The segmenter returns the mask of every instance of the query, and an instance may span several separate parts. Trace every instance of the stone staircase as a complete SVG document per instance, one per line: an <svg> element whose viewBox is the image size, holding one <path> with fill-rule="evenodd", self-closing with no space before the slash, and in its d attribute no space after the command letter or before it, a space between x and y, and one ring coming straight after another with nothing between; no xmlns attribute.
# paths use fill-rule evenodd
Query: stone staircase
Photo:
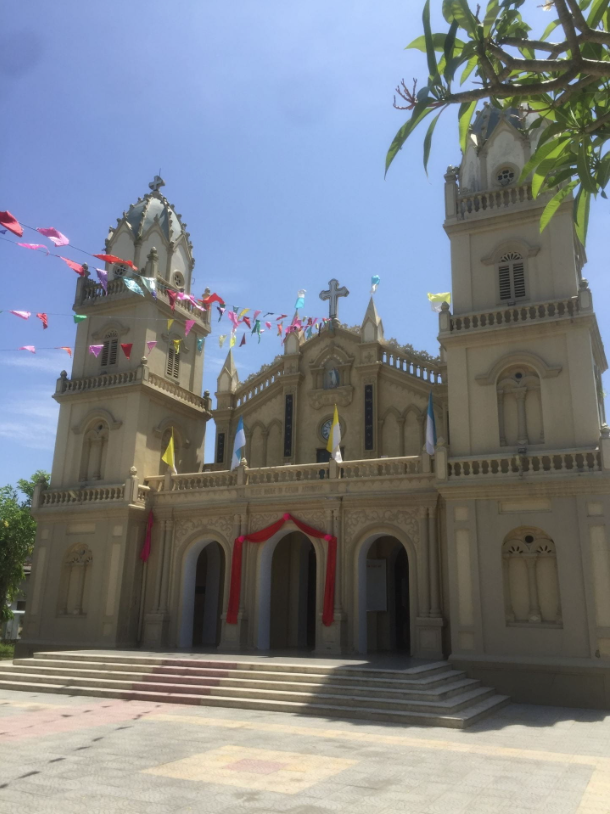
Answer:
<svg viewBox="0 0 610 814"><path fill-rule="evenodd" d="M306 714L329 718L351 718L402 724L429 725L463 728L498 710L509 701L508 697L499 695L444 662L433 663L404 670L386 670L354 666L328 666L320 664L232 661L157 656L122 653L74 652L38 652L31 658L15 659L12 664L0 662L0 689L104 697Z"/></svg>

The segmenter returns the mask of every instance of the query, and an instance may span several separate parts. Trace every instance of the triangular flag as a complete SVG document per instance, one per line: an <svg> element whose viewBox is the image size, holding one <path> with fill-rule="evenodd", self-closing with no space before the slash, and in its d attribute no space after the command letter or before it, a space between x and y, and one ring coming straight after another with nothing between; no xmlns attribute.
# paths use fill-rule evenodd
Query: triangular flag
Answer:
<svg viewBox="0 0 610 814"><path fill-rule="evenodd" d="M283 323L278 323L277 327L278 329L278 336L282 336L283 330Z"/></svg>
<svg viewBox="0 0 610 814"><path fill-rule="evenodd" d="M375 293L380 282L380 277L377 275L373 275L371 279L371 288L370 293L373 294Z"/></svg>
<svg viewBox="0 0 610 814"><path fill-rule="evenodd" d="M123 344L122 342L121 347L126 357L129 361L131 352L133 345L133 343L129 343Z"/></svg>
<svg viewBox="0 0 610 814"><path fill-rule="evenodd" d="M185 323L185 336L189 336L188 335L195 323L195 320L187 320Z"/></svg>
<svg viewBox="0 0 610 814"><path fill-rule="evenodd" d="M224 306L224 300L214 293L206 297L203 297L201 301L204 305L209 304L216 302Z"/></svg>
<svg viewBox="0 0 610 814"><path fill-rule="evenodd" d="M20 237L23 235L23 228L16 219L10 212L6 211L0 211L0 224L13 233Z"/></svg>
<svg viewBox="0 0 610 814"><path fill-rule="evenodd" d="M175 353L177 355L179 354L180 350L180 340L178 339L174 339L173 342Z"/></svg>
<svg viewBox="0 0 610 814"><path fill-rule="evenodd" d="M32 250L41 250L45 251L48 256L49 250L46 246L42 244L38 244L26 243L18 242L17 245L24 248Z"/></svg>
<svg viewBox="0 0 610 814"><path fill-rule="evenodd" d="M84 270L81 264L79 264L69 259L62 256L59 256L71 269L81 276L85 275L84 274Z"/></svg>
<svg viewBox="0 0 610 814"><path fill-rule="evenodd" d="M47 329L48 327L48 315L45 313L38 313L37 312L36 317L40 319L43 325L43 329Z"/></svg>
<svg viewBox="0 0 610 814"><path fill-rule="evenodd" d="M157 299L156 283L155 279L142 276L141 281L155 300Z"/></svg>
<svg viewBox="0 0 610 814"><path fill-rule="evenodd" d="M135 280L128 278L122 278L125 286L132 292L141 296L144 296L144 293L142 289Z"/></svg>
<svg viewBox="0 0 610 814"><path fill-rule="evenodd" d="M253 315L253 318L255 321L260 314L261 312L261 310L256 310Z"/></svg>
<svg viewBox="0 0 610 814"><path fill-rule="evenodd" d="M226 335L219 335L218 339L219 341L219 347L222 348L226 339Z"/></svg>
<svg viewBox="0 0 610 814"><path fill-rule="evenodd" d="M167 322L167 330L170 331L173 323L174 321L174 319L168 319Z"/></svg>
<svg viewBox="0 0 610 814"><path fill-rule="evenodd" d="M225 307L217 306L217 309L220 315L218 321L220 321L225 311Z"/></svg>
<svg viewBox="0 0 610 814"><path fill-rule="evenodd" d="M97 344L93 345L89 345L89 352L95 356L97 358L103 348L103 344Z"/></svg>
<svg viewBox="0 0 610 814"><path fill-rule="evenodd" d="M434 294L428 292L427 296L431 305L432 311L439 313L442 309L442 304L445 302L449 304L451 303L451 293L449 292Z"/></svg>
<svg viewBox="0 0 610 814"><path fill-rule="evenodd" d="M86 319L87 319L87 315L74 315L73 318L74 323L77 324L81 322Z"/></svg>
<svg viewBox="0 0 610 814"><path fill-rule="evenodd" d="M242 322L249 328L251 328L250 318L246 316L245 316L242 318Z"/></svg>
<svg viewBox="0 0 610 814"><path fill-rule="evenodd" d="M232 348L235 346L236 342L236 336L234 333L231 335L230 342L230 348Z"/></svg>
<svg viewBox="0 0 610 814"><path fill-rule="evenodd" d="M244 315L250 311L250 308L245 308L239 313L239 317L238 317L240 320L243 319Z"/></svg>
<svg viewBox="0 0 610 814"><path fill-rule="evenodd" d="M166 293L170 302L170 306L172 311L174 311L175 307L175 303L177 298L177 292L167 289Z"/></svg>
<svg viewBox="0 0 610 814"><path fill-rule="evenodd" d="M340 449L341 441L341 430L337 407L335 404L333 418L326 449L330 453L332 458L339 463L343 462Z"/></svg>
<svg viewBox="0 0 610 814"><path fill-rule="evenodd" d="M266 320L265 325L269 330L272 326L271 322L267 321Z"/></svg>
<svg viewBox="0 0 610 814"><path fill-rule="evenodd" d="M20 350L25 350L35 354L36 352L35 346L27 345L29 346L23 346L18 349Z"/></svg>
<svg viewBox="0 0 610 814"><path fill-rule="evenodd" d="M205 337L198 337L197 340L197 351L200 352L202 351L204 345Z"/></svg>
<svg viewBox="0 0 610 814"><path fill-rule="evenodd" d="M45 228L40 228L40 227L35 230L37 231L45 236L57 247L68 245L70 241L67 237L53 227Z"/></svg>
<svg viewBox="0 0 610 814"><path fill-rule="evenodd" d="M148 353L149 354L153 348L157 345L157 341L156 340L152 340L146 342Z"/></svg>
<svg viewBox="0 0 610 814"><path fill-rule="evenodd" d="M244 333L242 337L242 339L240 343L240 347L246 344L246 336L244 331Z"/></svg>
<svg viewBox="0 0 610 814"><path fill-rule="evenodd" d="M175 462L175 455L174 440L173 427L172 427L170 440L166 449L162 457L162 461L166 463L170 468L174 474L178 474L177 473Z"/></svg>
<svg viewBox="0 0 610 814"><path fill-rule="evenodd" d="M135 266L133 262L125 260L113 255L103 254L95 254L93 256L105 262L124 265L132 269L137 271L137 266Z"/></svg>
<svg viewBox="0 0 610 814"><path fill-rule="evenodd" d="M31 315L31 312L26 311L22 311L12 310L9 312L25 320L29 319Z"/></svg>
<svg viewBox="0 0 610 814"><path fill-rule="evenodd" d="M107 292L108 281L107 277L109 276L107 271L97 268L95 268L100 283L104 291Z"/></svg>
<svg viewBox="0 0 610 814"><path fill-rule="evenodd" d="M66 351L71 358L72 354L72 351L70 347L63 346L61 347L56 348L59 349Z"/></svg>

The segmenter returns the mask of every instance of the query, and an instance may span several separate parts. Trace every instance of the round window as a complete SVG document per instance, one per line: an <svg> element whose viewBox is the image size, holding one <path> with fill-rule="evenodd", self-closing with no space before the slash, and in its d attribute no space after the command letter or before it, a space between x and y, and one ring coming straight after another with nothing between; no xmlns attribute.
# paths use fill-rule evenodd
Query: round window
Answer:
<svg viewBox="0 0 610 814"><path fill-rule="evenodd" d="M175 271L172 276L172 281L173 285L177 288L183 288L185 284L185 280L183 275L180 271Z"/></svg>
<svg viewBox="0 0 610 814"><path fill-rule="evenodd" d="M114 274L115 278L119 277L123 277L127 276L128 271L126 266L122 264L116 264L114 268Z"/></svg>
<svg viewBox="0 0 610 814"><path fill-rule="evenodd" d="M515 172L512 168L508 167L503 167L497 172L496 179L500 186L507 186L514 182L515 178Z"/></svg>

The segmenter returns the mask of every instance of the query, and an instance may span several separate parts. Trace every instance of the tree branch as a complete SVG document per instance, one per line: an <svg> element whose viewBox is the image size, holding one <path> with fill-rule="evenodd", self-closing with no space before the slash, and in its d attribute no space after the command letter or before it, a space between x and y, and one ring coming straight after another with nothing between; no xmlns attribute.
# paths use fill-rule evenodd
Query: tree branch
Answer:
<svg viewBox="0 0 610 814"><path fill-rule="evenodd" d="M576 60L581 58L579 44L572 16L568 10L564 0L555 0L555 6L559 21L564 31L565 35L570 47L572 58Z"/></svg>

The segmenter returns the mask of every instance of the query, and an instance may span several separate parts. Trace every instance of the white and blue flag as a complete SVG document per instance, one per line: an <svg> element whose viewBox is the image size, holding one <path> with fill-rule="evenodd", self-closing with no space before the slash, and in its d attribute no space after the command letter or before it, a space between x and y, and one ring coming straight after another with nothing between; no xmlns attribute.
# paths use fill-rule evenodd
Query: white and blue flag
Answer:
<svg viewBox="0 0 610 814"><path fill-rule="evenodd" d="M231 469L232 470L236 468L240 465L242 454L242 452L246 445L246 440L242 417L240 416L237 427L233 450Z"/></svg>
<svg viewBox="0 0 610 814"><path fill-rule="evenodd" d="M430 391L427 412L426 427L425 446L426 452L430 455L434 455L437 438L433 406L432 393Z"/></svg>

